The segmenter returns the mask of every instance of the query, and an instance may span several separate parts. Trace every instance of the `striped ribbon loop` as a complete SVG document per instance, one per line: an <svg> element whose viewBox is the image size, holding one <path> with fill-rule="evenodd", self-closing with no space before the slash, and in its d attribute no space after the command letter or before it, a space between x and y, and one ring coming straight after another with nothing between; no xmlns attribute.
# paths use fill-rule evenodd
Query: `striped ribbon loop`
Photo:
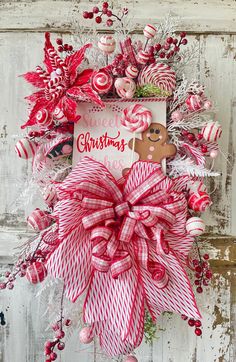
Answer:
<svg viewBox="0 0 236 362"><path fill-rule="evenodd" d="M156 248L157 254L162 255L170 254L169 253L169 247L168 243L164 238L164 233L162 229L157 229L155 230Z"/></svg>
<svg viewBox="0 0 236 362"><path fill-rule="evenodd" d="M108 271L110 267L110 258L106 256L98 256L94 254L92 254L92 264L95 269L100 272L108 272Z"/></svg>
<svg viewBox="0 0 236 362"><path fill-rule="evenodd" d="M89 215L82 218L82 223L84 227L86 230L101 223L102 222L108 219L114 218L115 216L114 209L112 208L107 208L95 212Z"/></svg>
<svg viewBox="0 0 236 362"><path fill-rule="evenodd" d="M112 263L111 264L111 273L113 278L115 279L119 277L119 275L131 269L132 265L132 261L131 257L129 253L125 251L119 251L113 259Z"/></svg>
<svg viewBox="0 0 236 362"><path fill-rule="evenodd" d="M149 261L148 266L148 268L151 274L153 279L155 280L156 284L159 289L162 289L166 287L169 281L169 278L165 267L160 263L155 262L153 261Z"/></svg>

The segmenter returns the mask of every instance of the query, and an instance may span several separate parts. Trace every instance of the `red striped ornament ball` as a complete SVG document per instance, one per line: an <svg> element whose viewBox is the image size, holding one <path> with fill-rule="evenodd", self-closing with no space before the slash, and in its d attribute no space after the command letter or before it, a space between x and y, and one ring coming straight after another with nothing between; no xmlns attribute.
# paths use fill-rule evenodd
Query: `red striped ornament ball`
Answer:
<svg viewBox="0 0 236 362"><path fill-rule="evenodd" d="M191 194L188 200L188 206L193 210L197 212L204 212L211 204L211 200L208 194L204 192L199 193L201 194Z"/></svg>
<svg viewBox="0 0 236 362"><path fill-rule="evenodd" d="M221 137L222 131L221 125L217 122L211 121L213 122L209 122L201 131L201 133L204 139L209 142L217 142L217 140Z"/></svg>
<svg viewBox="0 0 236 362"><path fill-rule="evenodd" d="M53 205L57 200L57 195L55 187L52 185L48 185L50 186L45 187L43 191L43 196L45 203L49 206Z"/></svg>
<svg viewBox="0 0 236 362"><path fill-rule="evenodd" d="M116 45L115 39L110 35L105 35L101 37L98 43L98 47L104 54L108 55L114 52Z"/></svg>
<svg viewBox="0 0 236 362"><path fill-rule="evenodd" d="M196 111L200 110L203 106L202 98L198 95L190 95L186 100L186 105L189 111Z"/></svg>
<svg viewBox="0 0 236 362"><path fill-rule="evenodd" d="M37 262L39 261L32 263L33 264L29 266L26 271L26 276L30 283L35 284L42 282L46 277L47 275L47 270L45 266L42 262Z"/></svg>
<svg viewBox="0 0 236 362"><path fill-rule="evenodd" d="M147 39L149 39L153 38L156 34L157 30L155 26L151 24L147 24L144 29L143 31L144 35Z"/></svg>
<svg viewBox="0 0 236 362"><path fill-rule="evenodd" d="M32 158L35 154L37 147L37 143L27 138L23 138L17 142L15 146L15 150L17 154L20 158L27 159L28 159Z"/></svg>
<svg viewBox="0 0 236 362"><path fill-rule="evenodd" d="M147 52L143 50L140 50L138 54L137 59L138 63L143 65L147 63L150 57L150 54Z"/></svg>
<svg viewBox="0 0 236 362"><path fill-rule="evenodd" d="M92 88L100 94L104 94L108 93L111 88L113 84L113 78L108 72L104 71L99 71L93 75L91 80Z"/></svg>
<svg viewBox="0 0 236 362"><path fill-rule="evenodd" d="M186 231L192 236L199 236L203 234L205 230L205 224L203 220L201 218L197 217L192 217L188 219L186 223Z"/></svg>
<svg viewBox="0 0 236 362"><path fill-rule="evenodd" d="M43 211L37 208L28 216L27 221L28 224L32 229L33 227L34 231L39 232L45 229L50 226L52 222L52 218L49 216L48 212Z"/></svg>
<svg viewBox="0 0 236 362"><path fill-rule="evenodd" d="M53 115L56 121L61 122L59 123L64 123L68 121L63 111L58 107L56 107L53 113Z"/></svg>
<svg viewBox="0 0 236 362"><path fill-rule="evenodd" d="M137 67L132 65L130 65L126 68L125 73L127 77L132 79L137 77L139 72Z"/></svg>

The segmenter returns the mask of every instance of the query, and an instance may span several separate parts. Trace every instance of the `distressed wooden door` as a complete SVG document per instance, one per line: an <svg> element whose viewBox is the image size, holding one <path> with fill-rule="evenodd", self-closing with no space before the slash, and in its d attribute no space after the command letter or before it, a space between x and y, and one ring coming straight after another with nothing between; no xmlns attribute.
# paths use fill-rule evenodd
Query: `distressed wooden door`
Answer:
<svg viewBox="0 0 236 362"><path fill-rule="evenodd" d="M206 84L209 96L215 101L218 107L218 117L223 127L223 136L221 142L222 154L214 166L222 172L222 177L210 182L214 205L206 216L209 227L203 242L212 259L214 274L213 285L198 300L203 316L204 332L202 338L197 338L191 329L177 316L166 315L160 318L157 340L151 346L144 343L139 349L137 355L141 362L236 362L235 342L236 306L236 283L235 279L236 253L235 239L236 231L236 194L233 190L236 180L235 154L236 132L236 0L159 0L127 0L121 2L132 10L136 19L141 23L160 21L169 11L177 16L181 16L181 27L188 32L190 41L195 41L199 60L197 66L191 69L191 74ZM12 249L27 238L24 221L25 215L32 208L31 201L27 207L21 207L21 201L32 193L31 186L25 184L30 173L30 164L19 160L14 153L15 134L19 134L20 126L26 115L26 106L22 99L29 91L29 86L16 76L35 67L41 59L44 31L51 31L55 37L59 34L65 38L69 38L77 23L81 12L92 5L92 1L61 1L41 0L15 1L0 1L0 176L0 264L2 269L12 262ZM18 284L13 292L5 292L0 294L0 362L36 362L43 361L42 348L47 333L42 310L33 288L22 281ZM97 346L83 347L79 342L75 332L58 360L65 362L87 362L105 360L97 350ZM28 193L22 195L22 188L28 186ZM17 198L18 209L14 206Z"/></svg>

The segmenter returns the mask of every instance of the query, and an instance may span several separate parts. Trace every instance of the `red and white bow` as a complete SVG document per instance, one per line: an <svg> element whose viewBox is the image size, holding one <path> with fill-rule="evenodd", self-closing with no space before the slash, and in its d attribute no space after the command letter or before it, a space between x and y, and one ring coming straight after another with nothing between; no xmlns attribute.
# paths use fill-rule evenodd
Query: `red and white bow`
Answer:
<svg viewBox="0 0 236 362"><path fill-rule="evenodd" d="M171 180L162 173L160 165L146 162L138 162L133 165L123 185L116 181L104 165L89 158L84 158L61 184L58 190L59 201L55 210L55 215L58 221L60 243L48 259L48 269L52 276L64 279L67 297L73 301L87 288L87 293L84 305L84 321L91 325L92 333L99 335L101 345L109 355L127 354L140 344L143 336L144 314L144 305L148 308L154 320L164 311L175 311L196 319L200 316L185 269L185 261L194 239L186 235L185 227L187 212L187 202L178 182Z"/></svg>

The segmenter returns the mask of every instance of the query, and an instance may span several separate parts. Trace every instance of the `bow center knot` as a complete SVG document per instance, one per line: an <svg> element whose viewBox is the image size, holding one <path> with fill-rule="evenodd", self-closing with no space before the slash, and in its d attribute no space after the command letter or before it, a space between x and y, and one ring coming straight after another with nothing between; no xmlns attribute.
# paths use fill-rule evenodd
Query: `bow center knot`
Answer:
<svg viewBox="0 0 236 362"><path fill-rule="evenodd" d="M128 214L130 210L130 207L128 202L126 201L124 201L115 206L115 209L114 207L115 212L118 217L121 217Z"/></svg>

